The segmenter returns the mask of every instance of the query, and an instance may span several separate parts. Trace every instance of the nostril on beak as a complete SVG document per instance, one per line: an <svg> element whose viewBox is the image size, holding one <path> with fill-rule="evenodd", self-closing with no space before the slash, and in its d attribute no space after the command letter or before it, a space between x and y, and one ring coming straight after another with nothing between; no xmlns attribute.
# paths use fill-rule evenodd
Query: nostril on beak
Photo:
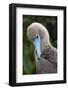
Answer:
<svg viewBox="0 0 68 90"><path fill-rule="evenodd" d="M40 57L37 57L38 60L40 60ZM39 55L37 53L37 49L36 51L36 55Z"/></svg>

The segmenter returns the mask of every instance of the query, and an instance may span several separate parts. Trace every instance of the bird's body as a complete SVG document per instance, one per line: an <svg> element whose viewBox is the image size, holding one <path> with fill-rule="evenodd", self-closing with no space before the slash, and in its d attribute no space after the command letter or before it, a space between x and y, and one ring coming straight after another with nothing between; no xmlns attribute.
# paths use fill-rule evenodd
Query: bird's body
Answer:
<svg viewBox="0 0 68 90"><path fill-rule="evenodd" d="M37 66L36 71L38 74L42 73L40 74L49 73L57 73L57 50L54 48L49 46L47 49L46 47L44 51L42 51L41 58L39 60L36 54L35 56L36 62L36 68Z"/></svg>
<svg viewBox="0 0 68 90"><path fill-rule="evenodd" d="M33 23L28 27L27 31L27 35L28 39L32 41L34 43L35 47L35 55L36 69L37 74L41 74L44 73L42 74L49 73L57 73L57 49L52 46L49 39L49 35L48 31L44 26L39 23Z"/></svg>

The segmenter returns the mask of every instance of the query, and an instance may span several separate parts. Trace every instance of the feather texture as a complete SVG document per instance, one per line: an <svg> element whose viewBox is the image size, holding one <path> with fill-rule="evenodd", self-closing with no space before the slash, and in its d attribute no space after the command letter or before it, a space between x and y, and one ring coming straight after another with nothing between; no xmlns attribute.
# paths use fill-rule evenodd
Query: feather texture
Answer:
<svg viewBox="0 0 68 90"><path fill-rule="evenodd" d="M50 47L46 48L43 52L42 50L41 58L39 60L36 54L36 57L35 55L36 61L36 71L39 75L40 74L44 73L42 74L47 73L57 73L57 50L53 47L48 46Z"/></svg>

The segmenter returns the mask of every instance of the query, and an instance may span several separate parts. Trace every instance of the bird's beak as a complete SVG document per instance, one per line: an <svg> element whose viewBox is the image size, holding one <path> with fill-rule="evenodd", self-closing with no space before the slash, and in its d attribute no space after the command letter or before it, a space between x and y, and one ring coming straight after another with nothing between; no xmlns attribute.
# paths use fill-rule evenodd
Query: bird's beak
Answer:
<svg viewBox="0 0 68 90"><path fill-rule="evenodd" d="M33 41L33 43L35 47L38 57L40 58L41 54L41 39L39 34L37 35L36 35Z"/></svg>

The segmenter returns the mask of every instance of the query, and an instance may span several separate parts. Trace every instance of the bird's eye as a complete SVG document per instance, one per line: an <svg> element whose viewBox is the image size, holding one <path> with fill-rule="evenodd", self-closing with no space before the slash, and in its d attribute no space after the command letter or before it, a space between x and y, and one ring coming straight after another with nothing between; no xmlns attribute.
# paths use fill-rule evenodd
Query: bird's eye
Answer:
<svg viewBox="0 0 68 90"><path fill-rule="evenodd" d="M35 37L38 38L38 36Z"/></svg>

